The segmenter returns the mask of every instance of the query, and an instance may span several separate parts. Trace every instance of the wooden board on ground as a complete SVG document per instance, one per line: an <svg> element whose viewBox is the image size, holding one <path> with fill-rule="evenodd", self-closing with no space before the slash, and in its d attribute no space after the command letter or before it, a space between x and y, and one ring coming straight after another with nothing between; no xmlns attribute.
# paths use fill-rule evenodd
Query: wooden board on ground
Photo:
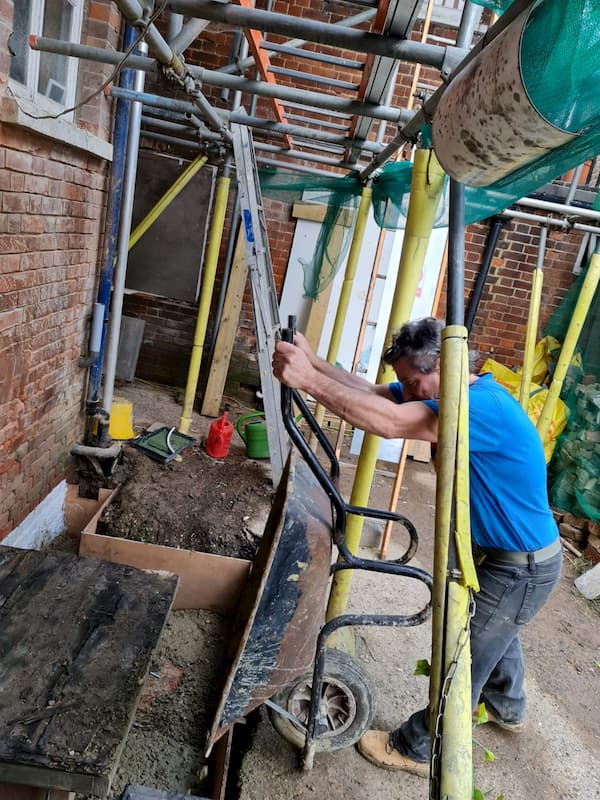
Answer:
<svg viewBox="0 0 600 800"><path fill-rule="evenodd" d="M100 559L147 570L166 571L178 576L179 580L173 604L173 610L196 609L212 610L226 614L235 609L250 572L251 562L244 559L217 555L97 534L98 524L106 509L118 494L120 487L116 487L104 500L81 533L79 540L79 555Z"/></svg>
<svg viewBox="0 0 600 800"><path fill-rule="evenodd" d="M96 534L87 530L82 533L78 554L145 569L167 571L175 574L180 578L173 606L174 610L189 609L203 609L228 613L234 609L248 578L251 562L243 559L205 553Z"/></svg>
<svg viewBox="0 0 600 800"><path fill-rule="evenodd" d="M150 663L151 657L170 611L177 584L176 575L145 572L117 564L62 554L0 547L0 781L104 796L108 792Z"/></svg>

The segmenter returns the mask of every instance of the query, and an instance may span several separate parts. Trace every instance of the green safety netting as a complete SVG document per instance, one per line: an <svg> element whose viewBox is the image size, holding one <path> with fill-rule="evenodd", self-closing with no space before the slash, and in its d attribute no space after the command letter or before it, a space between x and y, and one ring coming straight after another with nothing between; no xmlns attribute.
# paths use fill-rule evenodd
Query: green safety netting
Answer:
<svg viewBox="0 0 600 800"><path fill-rule="evenodd" d="M499 15L503 13L513 4L514 0L471 0L477 5L483 6L490 9Z"/></svg>
<svg viewBox="0 0 600 800"><path fill-rule="evenodd" d="M326 176L310 175L286 170L282 171L271 168L260 168L259 173L261 189L264 196L287 203L304 202L326 205L327 209L314 252L309 259L300 259L304 272L304 288L305 296L315 299L332 281L346 253L351 237L356 210L364 187L355 173L342 178ZM412 175L412 162L400 161L387 164L381 169L373 181L372 192L372 209L376 223L381 229L391 230L404 229L406 222ZM445 203L441 203L434 226L439 227L447 225ZM341 246L334 238L335 226L340 226L344 233Z"/></svg>
<svg viewBox="0 0 600 800"><path fill-rule="evenodd" d="M304 291L306 296L314 299L330 284L345 256L351 237L356 210L364 187L356 174L340 178L332 176L313 176L286 170L282 171L270 168L260 168L259 175L263 196L289 203L305 202L323 205L327 208L314 251L310 258L300 259L304 274ZM373 184L372 205L374 216L379 227L387 229L404 229L412 175L412 164L408 162L395 162L385 166ZM343 232L341 242L333 236L336 229ZM444 224L441 211L440 224Z"/></svg>
<svg viewBox="0 0 600 800"><path fill-rule="evenodd" d="M344 177L308 175L291 171L268 168L261 168L258 173L263 196L290 204L303 201L326 206L326 211L314 251L309 258L299 258L304 272L304 296L314 299L332 282L349 244L352 226L347 223L348 214L353 220L363 188L354 174ZM335 229L343 231L341 244L334 237Z"/></svg>
<svg viewBox="0 0 600 800"><path fill-rule="evenodd" d="M571 363L560 395L570 410L565 432L558 439L549 470L550 499L554 507L600 522L600 290L597 290L578 338L577 352ZM545 327L544 334L563 342L588 268L586 268L577 279ZM549 378L553 371L553 363L549 361Z"/></svg>

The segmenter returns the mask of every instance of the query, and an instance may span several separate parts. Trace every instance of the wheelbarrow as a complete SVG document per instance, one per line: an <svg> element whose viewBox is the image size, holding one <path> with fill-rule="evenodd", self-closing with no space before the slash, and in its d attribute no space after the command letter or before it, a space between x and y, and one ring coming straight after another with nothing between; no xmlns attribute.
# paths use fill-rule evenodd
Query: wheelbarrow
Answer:
<svg viewBox="0 0 600 800"><path fill-rule="evenodd" d="M281 406L285 426L301 458L294 451L290 453L240 605L231 638L230 667L207 741L208 751L223 734L255 708L265 703L276 731L301 750L304 769L312 769L315 751L343 749L356 743L370 725L374 711L374 691L368 675L355 659L343 652L327 648L327 640L335 630L349 626L414 626L422 623L430 616L432 577L425 571L407 564L417 550L418 534L408 518L390 511L347 505L337 487L339 465L335 451L299 393L282 385ZM330 576L343 569L355 569L413 578L429 588L429 599L423 608L411 615L344 614L324 623ZM409 543L401 558L391 561L369 560L352 555L344 541L347 514L402 523L408 533ZM295 403L329 460L329 471L325 470L298 427L291 407ZM338 559L332 564L332 543L337 547ZM282 334L291 341L292 333L288 330Z"/></svg>

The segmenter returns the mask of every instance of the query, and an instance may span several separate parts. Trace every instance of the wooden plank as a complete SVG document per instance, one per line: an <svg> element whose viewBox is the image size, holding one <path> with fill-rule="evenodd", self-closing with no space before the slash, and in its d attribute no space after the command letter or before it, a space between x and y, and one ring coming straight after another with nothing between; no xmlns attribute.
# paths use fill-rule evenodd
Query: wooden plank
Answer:
<svg viewBox="0 0 600 800"><path fill-rule="evenodd" d="M177 584L176 576L144 572L126 566L62 554L0 547L0 781L102 795L109 790L153 652L170 611Z"/></svg>
<svg viewBox="0 0 600 800"><path fill-rule="evenodd" d="M85 527L83 528L82 533L87 532L95 533L97 528L98 523L107 506L114 500L120 490L120 486L112 490L99 489L99 498L101 502L95 513L89 520Z"/></svg>
<svg viewBox="0 0 600 800"><path fill-rule="evenodd" d="M144 569L159 570L173 573L180 578L173 605L174 609L198 609L215 610L227 613L235 608L250 571L251 562L241 559L128 540L87 532L81 535L79 554Z"/></svg>
<svg viewBox="0 0 600 800"><path fill-rule="evenodd" d="M327 205L312 203L294 203L292 209L292 216L299 219L321 223L324 221L328 209ZM354 219L353 212L348 209L339 215L336 224L345 227L351 227Z"/></svg>
<svg viewBox="0 0 600 800"><path fill-rule="evenodd" d="M68 484L65 499L65 518L66 532L70 537L78 538L82 531L98 513L99 509L104 507L104 503L112 495L112 490L108 489L100 488L98 492L99 496L98 500L80 497L78 493L78 486L74 484Z"/></svg>
<svg viewBox="0 0 600 800"><path fill-rule="evenodd" d="M237 241L219 328L212 361L202 403L201 414L206 416L217 417L220 413L220 407L236 334L248 272L245 249L244 230L240 228Z"/></svg>

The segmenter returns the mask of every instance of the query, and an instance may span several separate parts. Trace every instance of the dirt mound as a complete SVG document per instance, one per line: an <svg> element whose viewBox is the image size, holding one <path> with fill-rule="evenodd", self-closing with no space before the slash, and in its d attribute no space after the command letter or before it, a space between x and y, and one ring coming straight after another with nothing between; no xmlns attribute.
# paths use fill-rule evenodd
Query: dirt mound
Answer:
<svg viewBox="0 0 600 800"><path fill-rule="evenodd" d="M114 478L122 486L114 501L107 508L98 526L98 533L137 541L248 559L253 558L268 515L273 494L268 461L262 462L247 459L244 454L232 449L225 459L211 459L201 447L194 446L183 451L180 460L162 464L132 447L124 449L122 464L118 465Z"/></svg>

